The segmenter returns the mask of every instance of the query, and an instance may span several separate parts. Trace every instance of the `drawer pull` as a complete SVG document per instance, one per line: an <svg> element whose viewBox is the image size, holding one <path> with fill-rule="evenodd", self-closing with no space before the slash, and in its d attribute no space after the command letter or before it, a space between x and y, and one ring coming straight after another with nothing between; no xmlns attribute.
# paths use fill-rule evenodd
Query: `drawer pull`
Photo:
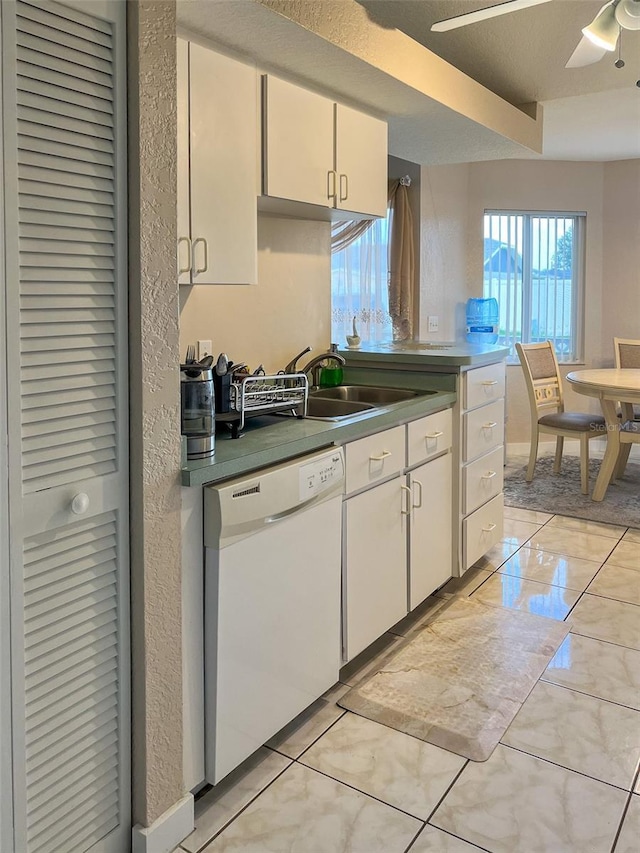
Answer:
<svg viewBox="0 0 640 853"><path fill-rule="evenodd" d="M497 426L497 422L489 422L482 425L482 429L492 429L496 427Z"/></svg>
<svg viewBox="0 0 640 853"><path fill-rule="evenodd" d="M416 479L412 480L412 490L414 486L418 486L418 499L416 503L415 498L412 504L412 509L418 509L422 507L423 501L423 486L421 482Z"/></svg>
<svg viewBox="0 0 640 853"><path fill-rule="evenodd" d="M410 514L411 509L411 505L412 493L410 488L405 485L401 485L402 493L407 495L406 504L406 508L401 508L401 514L407 516Z"/></svg>
<svg viewBox="0 0 640 853"><path fill-rule="evenodd" d="M489 480L494 478L498 472L494 471L489 471L487 472L481 476L481 479Z"/></svg>
<svg viewBox="0 0 640 853"><path fill-rule="evenodd" d="M487 525L482 527L482 531L485 532L491 532L495 529L497 525L495 523L491 523Z"/></svg>
<svg viewBox="0 0 640 853"><path fill-rule="evenodd" d="M392 451L385 450L379 455L372 455L369 457L371 462L372 461L382 461L386 458L390 457L392 455Z"/></svg>
<svg viewBox="0 0 640 853"><path fill-rule="evenodd" d="M496 380L484 380L480 383L484 386L494 386L498 385L498 381Z"/></svg>
<svg viewBox="0 0 640 853"><path fill-rule="evenodd" d="M435 440L440 437L444 434L443 431L436 431L431 433L425 434L425 438L428 439Z"/></svg>

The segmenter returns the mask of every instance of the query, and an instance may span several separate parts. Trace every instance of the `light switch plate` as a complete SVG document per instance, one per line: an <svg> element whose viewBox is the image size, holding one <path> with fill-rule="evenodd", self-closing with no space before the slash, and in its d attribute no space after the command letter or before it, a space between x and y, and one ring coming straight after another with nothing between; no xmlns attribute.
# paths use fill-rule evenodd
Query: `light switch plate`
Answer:
<svg viewBox="0 0 640 853"><path fill-rule="evenodd" d="M428 315L428 332L438 332L439 328L439 317L436 315Z"/></svg>
<svg viewBox="0 0 640 853"><path fill-rule="evenodd" d="M198 360L202 360L206 355L212 355L212 340L197 340L197 356Z"/></svg>

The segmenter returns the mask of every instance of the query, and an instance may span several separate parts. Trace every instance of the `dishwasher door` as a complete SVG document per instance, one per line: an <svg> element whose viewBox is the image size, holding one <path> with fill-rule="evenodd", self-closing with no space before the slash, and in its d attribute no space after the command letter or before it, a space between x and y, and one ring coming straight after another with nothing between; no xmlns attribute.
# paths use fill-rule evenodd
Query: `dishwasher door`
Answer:
<svg viewBox="0 0 640 853"><path fill-rule="evenodd" d="M332 449L232 482L205 488L205 765L207 781L214 785L337 681L340 666L341 514L344 468L341 449Z"/></svg>

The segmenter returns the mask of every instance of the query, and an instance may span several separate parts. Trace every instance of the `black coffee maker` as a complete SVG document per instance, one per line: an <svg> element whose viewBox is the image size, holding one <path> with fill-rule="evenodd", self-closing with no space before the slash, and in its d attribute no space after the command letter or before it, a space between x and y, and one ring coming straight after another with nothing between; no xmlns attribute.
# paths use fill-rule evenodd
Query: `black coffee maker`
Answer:
<svg viewBox="0 0 640 853"><path fill-rule="evenodd" d="M187 459L202 459L215 455L215 400L212 367L205 367L195 362L182 364L180 369L181 385L181 434L187 437Z"/></svg>

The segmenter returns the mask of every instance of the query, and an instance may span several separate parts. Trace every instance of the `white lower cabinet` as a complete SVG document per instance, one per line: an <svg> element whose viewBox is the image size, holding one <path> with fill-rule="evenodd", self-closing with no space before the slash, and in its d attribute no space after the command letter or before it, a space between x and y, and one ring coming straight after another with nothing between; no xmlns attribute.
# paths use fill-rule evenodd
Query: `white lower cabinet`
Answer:
<svg viewBox="0 0 640 853"><path fill-rule="evenodd" d="M452 453L446 453L407 474L407 483L411 491L412 503L409 521L409 611L413 609L435 590L452 577Z"/></svg>
<svg viewBox="0 0 640 853"><path fill-rule="evenodd" d="M404 478L397 476L391 480L346 500L344 505L343 622L344 654L345 660L351 660L407 613L406 514L409 495L403 490Z"/></svg>

